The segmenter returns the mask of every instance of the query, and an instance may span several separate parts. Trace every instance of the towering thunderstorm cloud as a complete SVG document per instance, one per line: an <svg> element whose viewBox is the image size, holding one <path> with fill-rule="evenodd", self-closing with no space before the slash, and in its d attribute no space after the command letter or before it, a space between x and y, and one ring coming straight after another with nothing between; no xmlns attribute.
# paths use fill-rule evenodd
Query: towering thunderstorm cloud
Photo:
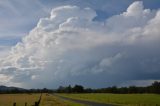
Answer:
<svg viewBox="0 0 160 106"><path fill-rule="evenodd" d="M144 9L143 4L140 0L130 5L126 11L118 15L113 16L107 19L103 22L95 21L96 12L90 8L80 8L76 6L62 6L52 10L50 17L40 19L36 27L15 46L13 47L8 56L0 60L0 83L8 85L16 84L17 86L30 87L56 87L63 84L74 84L76 83L91 87L102 87L115 84L119 85L129 81L142 81L159 80L160 78L160 17L160 10L156 10Z"/></svg>

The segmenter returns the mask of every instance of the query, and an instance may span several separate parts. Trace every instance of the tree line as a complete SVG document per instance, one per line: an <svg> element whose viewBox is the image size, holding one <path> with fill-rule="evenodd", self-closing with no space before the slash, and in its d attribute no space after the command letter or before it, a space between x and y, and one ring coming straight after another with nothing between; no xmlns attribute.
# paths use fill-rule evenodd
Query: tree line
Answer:
<svg viewBox="0 0 160 106"><path fill-rule="evenodd" d="M114 86L105 88L94 89L90 88L84 88L84 87L80 85L76 85L72 87L71 86L71 85L65 87L61 86L55 91L53 92L62 93L110 93L121 94L125 94L140 93L151 93L160 94L160 82L155 81L155 82L150 85L151 86L141 87L132 86L126 87L118 87Z"/></svg>
<svg viewBox="0 0 160 106"><path fill-rule="evenodd" d="M7 90L9 89L4 90L0 89L0 94L8 93L6 94L13 93L29 93L27 94L36 93L107 93L124 94L141 93L151 93L160 94L160 82L155 81L155 82L150 85L151 86L141 87L134 86L124 87L118 87L114 86L105 88L94 89L90 88L85 88L81 85L76 85L72 87L71 85L67 86L61 86L57 89L53 90L54 89L49 89L45 88L41 89L21 89L17 88L11 89Z"/></svg>
<svg viewBox="0 0 160 106"><path fill-rule="evenodd" d="M25 93L31 94L34 93L53 93L54 91L55 90L45 88L41 89L26 89L12 88L14 89L9 89L3 90L5 89L1 90L0 88L0 94L12 94Z"/></svg>

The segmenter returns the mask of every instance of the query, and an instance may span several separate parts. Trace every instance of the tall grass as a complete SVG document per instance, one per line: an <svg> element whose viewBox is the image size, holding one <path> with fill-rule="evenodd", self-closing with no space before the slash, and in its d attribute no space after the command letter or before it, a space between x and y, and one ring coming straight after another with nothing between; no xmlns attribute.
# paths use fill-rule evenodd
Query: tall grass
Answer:
<svg viewBox="0 0 160 106"><path fill-rule="evenodd" d="M38 100L40 95L41 94L0 94L0 106L13 106L13 103L16 102L17 106L24 106L25 104L26 101L27 103L27 105L30 106L34 104L34 102Z"/></svg>
<svg viewBox="0 0 160 106"><path fill-rule="evenodd" d="M35 102L39 100L40 94L0 94L0 106L13 106L13 104L15 101L17 105L15 106L25 106L25 101L27 104L27 106L32 106L36 103ZM40 106L84 106L84 105L77 103L65 100L62 100L56 97L51 94L43 94L42 97L40 104Z"/></svg>

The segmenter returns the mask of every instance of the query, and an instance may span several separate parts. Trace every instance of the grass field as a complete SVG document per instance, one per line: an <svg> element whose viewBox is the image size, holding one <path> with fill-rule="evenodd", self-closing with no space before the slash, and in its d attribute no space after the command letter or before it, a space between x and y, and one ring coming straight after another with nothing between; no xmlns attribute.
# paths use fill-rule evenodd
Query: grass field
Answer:
<svg viewBox="0 0 160 106"><path fill-rule="evenodd" d="M17 105L15 106L25 106L25 102L27 102L27 106L33 106L36 101L39 100L40 94L0 94L0 106L13 106L13 104L15 101ZM68 101L59 99L59 98L53 96L53 95L44 94L42 95L42 99L40 105L41 106L84 106L84 105Z"/></svg>
<svg viewBox="0 0 160 106"><path fill-rule="evenodd" d="M0 106L13 106L13 103L16 102L17 106L24 106L25 104L26 101L28 105L29 106L33 105L35 101L37 101L40 95L41 94L0 94Z"/></svg>
<svg viewBox="0 0 160 106"><path fill-rule="evenodd" d="M59 95L72 98L84 100L93 101L102 103L117 104L129 106L156 106L156 103L159 106L160 106L160 95L152 94L107 94L103 93L103 94L98 93L96 94L59 94Z"/></svg>
<svg viewBox="0 0 160 106"><path fill-rule="evenodd" d="M45 93L42 97L41 105L39 106L84 106L84 105L77 103L72 102L70 101L62 100L50 94L51 95L47 95Z"/></svg>
<svg viewBox="0 0 160 106"><path fill-rule="evenodd" d="M160 95L150 94L103 94L105 93L101 94L97 93L95 94L57 94L59 95L72 98L91 101L102 103L117 104L129 106L156 106L157 103L157 106L160 106ZM27 102L27 106L32 106L36 100L37 101L39 98L40 94L0 94L0 106L13 106L13 103L16 102L17 104L17 106L24 106L25 102ZM62 100L50 94L43 94L42 96L42 100L40 106L84 106L84 105L76 103L70 101Z"/></svg>

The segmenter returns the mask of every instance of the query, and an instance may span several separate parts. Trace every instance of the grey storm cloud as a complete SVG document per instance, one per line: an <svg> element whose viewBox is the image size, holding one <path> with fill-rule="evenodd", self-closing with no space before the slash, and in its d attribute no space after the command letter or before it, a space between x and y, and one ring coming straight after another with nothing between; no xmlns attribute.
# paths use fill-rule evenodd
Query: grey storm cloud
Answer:
<svg viewBox="0 0 160 106"><path fill-rule="evenodd" d="M111 17L102 22L94 21L94 18L97 16L95 11L90 8L82 8L75 6L63 6L55 8L51 11L50 17L40 19L36 27L30 31L30 33L22 39L23 40L13 47L8 56L0 60L0 81L6 84L17 84L17 86L30 87L56 87L62 84L76 84L76 83L84 85L88 87L103 87L113 85L123 85L128 84L131 80L131 84L143 82L149 82L160 79L160 47L159 49L160 41L160 10L144 9L142 1L136 1L130 5L126 11L120 14Z"/></svg>

